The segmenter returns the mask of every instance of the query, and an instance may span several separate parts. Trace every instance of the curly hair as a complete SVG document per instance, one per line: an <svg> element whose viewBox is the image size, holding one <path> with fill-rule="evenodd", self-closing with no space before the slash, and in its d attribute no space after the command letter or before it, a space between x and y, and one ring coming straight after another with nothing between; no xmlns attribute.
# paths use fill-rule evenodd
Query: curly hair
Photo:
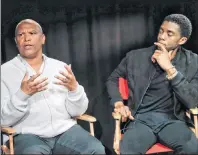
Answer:
<svg viewBox="0 0 198 155"><path fill-rule="evenodd" d="M192 26L191 22L185 15L181 14L173 14L166 16L164 19L164 21L173 22L177 24L178 26L179 24L181 36L186 37L188 39L190 38L192 31Z"/></svg>

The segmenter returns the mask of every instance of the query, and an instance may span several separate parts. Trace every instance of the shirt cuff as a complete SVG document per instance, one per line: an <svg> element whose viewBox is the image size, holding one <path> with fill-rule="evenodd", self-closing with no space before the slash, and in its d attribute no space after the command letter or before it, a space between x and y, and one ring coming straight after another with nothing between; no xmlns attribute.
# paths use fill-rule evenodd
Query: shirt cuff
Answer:
<svg viewBox="0 0 198 155"><path fill-rule="evenodd" d="M124 101L120 98L114 98L110 100L110 105L114 107L115 107L115 103L119 101L123 102Z"/></svg>
<svg viewBox="0 0 198 155"><path fill-rule="evenodd" d="M26 100L30 97L32 96L25 94L20 88L16 93L15 95L21 100L24 101Z"/></svg>
<svg viewBox="0 0 198 155"><path fill-rule="evenodd" d="M178 71L177 75L173 78L170 80L170 81L173 86L178 85L178 83L180 83L184 77L182 73Z"/></svg>
<svg viewBox="0 0 198 155"><path fill-rule="evenodd" d="M72 91L68 91L68 97L71 98L76 98L77 96L81 96L81 95L84 91L83 87L81 85L77 84L77 86L76 90Z"/></svg>

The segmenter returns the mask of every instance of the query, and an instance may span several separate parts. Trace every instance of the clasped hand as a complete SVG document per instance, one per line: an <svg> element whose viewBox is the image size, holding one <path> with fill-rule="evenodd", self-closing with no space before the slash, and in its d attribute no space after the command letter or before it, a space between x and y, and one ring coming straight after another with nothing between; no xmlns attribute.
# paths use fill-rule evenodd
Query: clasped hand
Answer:
<svg viewBox="0 0 198 155"><path fill-rule="evenodd" d="M124 105L123 102L119 101L115 103L115 105L114 112L119 113L121 114L122 118L122 122L126 122L128 117L130 120L134 120L134 118L131 114L131 110L130 112L129 107Z"/></svg>

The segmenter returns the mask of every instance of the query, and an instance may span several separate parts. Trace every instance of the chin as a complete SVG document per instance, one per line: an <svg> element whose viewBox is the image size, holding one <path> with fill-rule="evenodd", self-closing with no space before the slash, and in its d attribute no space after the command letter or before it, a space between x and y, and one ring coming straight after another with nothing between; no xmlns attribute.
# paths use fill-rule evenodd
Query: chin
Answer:
<svg viewBox="0 0 198 155"><path fill-rule="evenodd" d="M167 51L175 50L177 47L170 47L166 49L168 50Z"/></svg>
<svg viewBox="0 0 198 155"><path fill-rule="evenodd" d="M34 51L29 51L31 50L27 51L20 52L20 55L25 58L30 59L34 58L39 54Z"/></svg>

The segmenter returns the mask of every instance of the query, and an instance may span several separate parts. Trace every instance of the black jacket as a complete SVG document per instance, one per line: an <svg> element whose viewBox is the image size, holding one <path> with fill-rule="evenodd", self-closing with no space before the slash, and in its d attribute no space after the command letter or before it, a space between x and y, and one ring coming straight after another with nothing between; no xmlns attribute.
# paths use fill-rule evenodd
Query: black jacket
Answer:
<svg viewBox="0 0 198 155"><path fill-rule="evenodd" d="M152 64L151 57L155 50L155 46L152 46L148 48L139 49L130 51L113 72L110 76L107 81L107 90L113 106L116 101L122 101L119 91L118 86L118 77L122 77L127 79L129 88L129 94L128 105L130 108L133 116L134 116L139 106L142 102L142 100L151 82L151 80L154 75L156 71L154 65ZM178 119L186 122L191 124L192 122L186 117L185 113L186 109L194 108L198 106L198 55L190 51L180 47L178 52L181 52L179 57L177 61L176 67L178 74L169 82L172 87L174 104L174 112Z"/></svg>

